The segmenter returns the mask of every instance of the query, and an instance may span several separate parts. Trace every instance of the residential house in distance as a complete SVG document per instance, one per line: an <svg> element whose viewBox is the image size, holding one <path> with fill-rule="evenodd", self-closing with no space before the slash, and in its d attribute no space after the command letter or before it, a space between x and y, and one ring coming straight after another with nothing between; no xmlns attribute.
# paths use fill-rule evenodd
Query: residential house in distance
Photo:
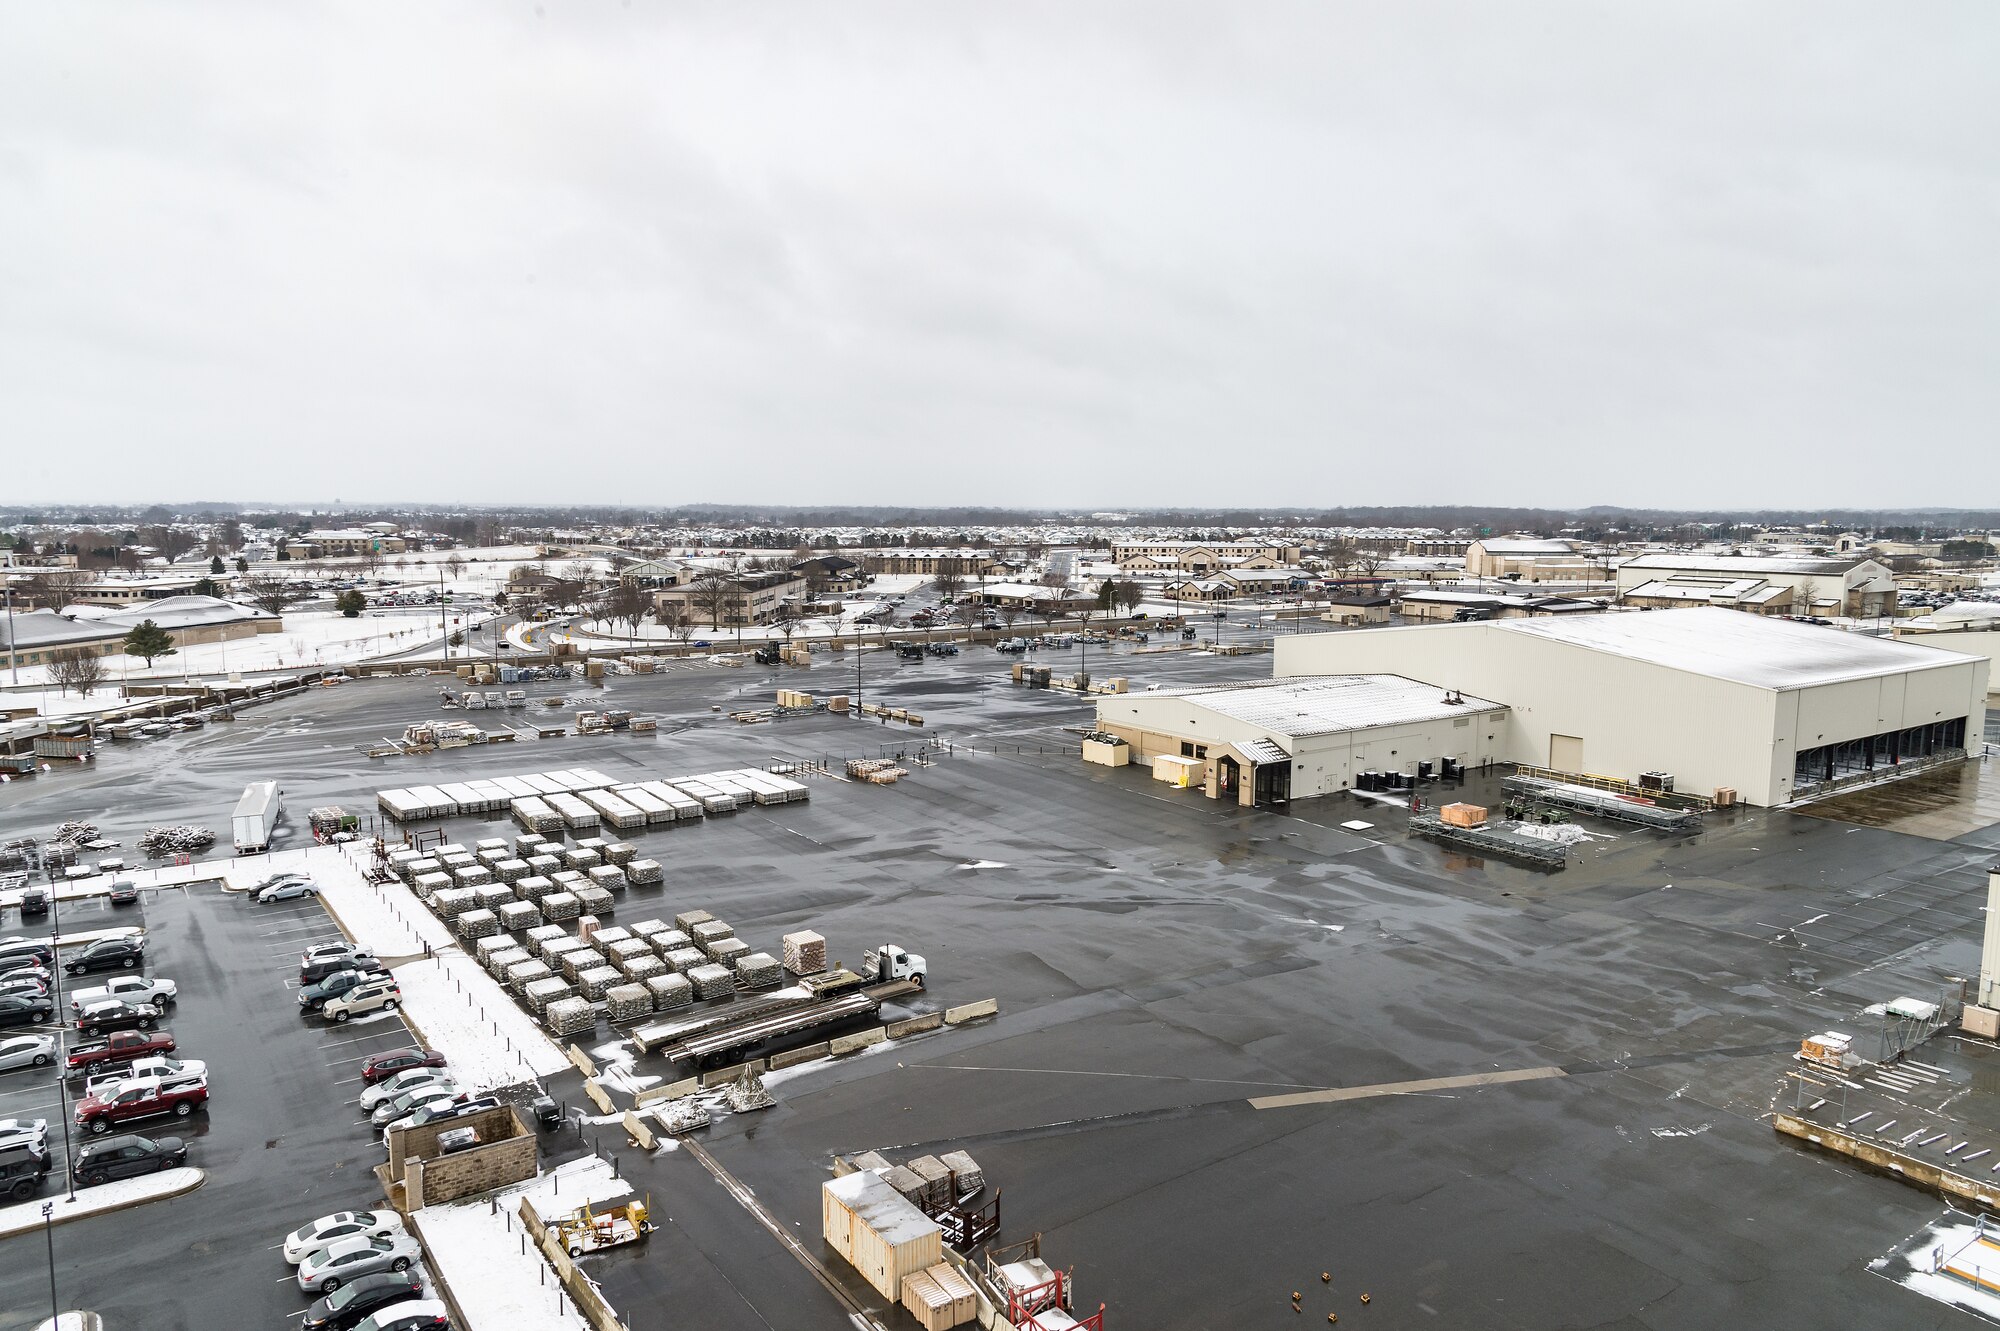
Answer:
<svg viewBox="0 0 2000 1331"><path fill-rule="evenodd" d="M1204 543L1180 541L1113 542L1112 559L1124 572L1171 571L1189 573L1201 577L1232 567L1273 569L1297 565L1303 556L1300 545L1262 541Z"/></svg>

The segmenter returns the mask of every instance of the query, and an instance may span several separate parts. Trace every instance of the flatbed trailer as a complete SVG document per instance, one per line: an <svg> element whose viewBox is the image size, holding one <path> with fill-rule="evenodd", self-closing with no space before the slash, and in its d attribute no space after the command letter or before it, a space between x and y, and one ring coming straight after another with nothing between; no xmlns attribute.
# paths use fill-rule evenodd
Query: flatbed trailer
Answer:
<svg viewBox="0 0 2000 1331"><path fill-rule="evenodd" d="M692 1034L678 1033L681 1037L661 1047L660 1052L672 1061L691 1061L700 1066L711 1066L747 1048L835 1022L874 1015L887 1000L921 992L922 986L905 979L851 991L826 1000L785 1004Z"/></svg>
<svg viewBox="0 0 2000 1331"><path fill-rule="evenodd" d="M733 1000L717 1003L711 1014L700 1016L682 1015L680 1019L634 1027L632 1037L644 1053L651 1053L709 1032L734 1024L761 1019L768 1016L809 1006L818 1001L812 994L782 991L777 995L750 1002Z"/></svg>

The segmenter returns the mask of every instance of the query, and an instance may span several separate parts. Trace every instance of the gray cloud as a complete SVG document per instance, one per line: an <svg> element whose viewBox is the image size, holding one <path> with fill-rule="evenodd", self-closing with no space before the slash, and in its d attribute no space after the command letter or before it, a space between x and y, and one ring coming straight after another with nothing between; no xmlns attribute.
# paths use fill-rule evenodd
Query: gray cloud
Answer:
<svg viewBox="0 0 2000 1331"><path fill-rule="evenodd" d="M0 411L7 499L403 497L459 500L1331 504L1405 501L1784 505L1980 503L1998 405L1994 17L1988 6L1478 4L930 4L270 6L13 6L0 21Z"/></svg>

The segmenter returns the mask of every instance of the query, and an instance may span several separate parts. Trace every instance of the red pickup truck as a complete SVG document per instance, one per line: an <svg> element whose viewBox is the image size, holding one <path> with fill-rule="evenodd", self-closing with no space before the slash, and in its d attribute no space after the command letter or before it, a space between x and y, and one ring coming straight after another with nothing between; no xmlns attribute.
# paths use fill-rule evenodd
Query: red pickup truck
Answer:
<svg viewBox="0 0 2000 1331"><path fill-rule="evenodd" d="M113 1032L105 1038L81 1043L70 1048L66 1055L66 1068L70 1074L81 1074L110 1065L129 1062L135 1059L174 1052L176 1048L174 1036L169 1032L156 1030L150 1032L128 1031Z"/></svg>
<svg viewBox="0 0 2000 1331"><path fill-rule="evenodd" d="M102 1095L87 1098L77 1104L74 1112L76 1125L95 1134L104 1134L121 1124L134 1120L172 1115L185 1118L208 1101L208 1089L205 1074L177 1074L171 1076L133 1081Z"/></svg>

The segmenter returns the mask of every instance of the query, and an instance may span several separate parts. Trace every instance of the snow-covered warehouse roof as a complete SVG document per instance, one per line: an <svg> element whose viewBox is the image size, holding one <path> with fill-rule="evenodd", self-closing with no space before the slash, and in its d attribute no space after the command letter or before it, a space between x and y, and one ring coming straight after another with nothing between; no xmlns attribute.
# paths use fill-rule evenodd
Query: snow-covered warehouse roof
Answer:
<svg viewBox="0 0 2000 1331"><path fill-rule="evenodd" d="M1146 698L1179 697L1222 715L1287 736L1311 736L1502 710L1507 705L1467 695L1452 694L1434 685L1392 674L1354 674L1301 677L1177 690L1160 690L1136 696ZM1463 697L1463 702L1445 702L1446 696Z"/></svg>

